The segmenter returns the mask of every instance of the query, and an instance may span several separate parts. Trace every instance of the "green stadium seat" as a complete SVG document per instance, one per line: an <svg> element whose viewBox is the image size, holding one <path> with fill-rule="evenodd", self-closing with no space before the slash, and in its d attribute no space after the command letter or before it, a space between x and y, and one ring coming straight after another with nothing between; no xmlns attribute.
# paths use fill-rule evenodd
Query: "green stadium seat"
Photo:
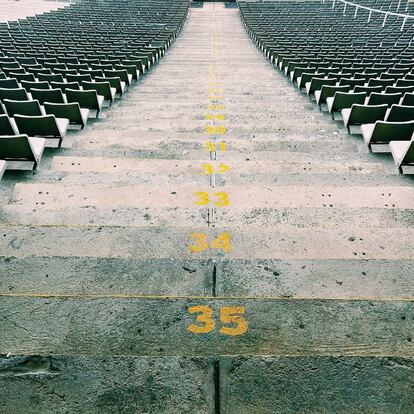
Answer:
<svg viewBox="0 0 414 414"><path fill-rule="evenodd" d="M15 170L32 170L36 169L40 161L46 144L46 140L42 138L37 138L29 137L26 135L14 135L10 136L4 135L0 135L0 159L6 161L6 169Z"/></svg>

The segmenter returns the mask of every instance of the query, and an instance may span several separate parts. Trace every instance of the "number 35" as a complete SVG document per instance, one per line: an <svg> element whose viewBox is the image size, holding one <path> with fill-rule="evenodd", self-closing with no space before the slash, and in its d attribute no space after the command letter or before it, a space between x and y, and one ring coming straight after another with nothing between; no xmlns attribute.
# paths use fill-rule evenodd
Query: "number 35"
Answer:
<svg viewBox="0 0 414 414"><path fill-rule="evenodd" d="M245 307L239 306L234 307L224 306L219 309L219 318L222 325L219 330L219 333L230 336L236 336L244 334L248 331L248 323L244 316L245 312ZM187 328L188 331L196 334L203 334L210 333L216 329L216 323L213 317L213 310L210 306L199 305L187 308L190 314L197 314L196 318L197 324L190 324Z"/></svg>

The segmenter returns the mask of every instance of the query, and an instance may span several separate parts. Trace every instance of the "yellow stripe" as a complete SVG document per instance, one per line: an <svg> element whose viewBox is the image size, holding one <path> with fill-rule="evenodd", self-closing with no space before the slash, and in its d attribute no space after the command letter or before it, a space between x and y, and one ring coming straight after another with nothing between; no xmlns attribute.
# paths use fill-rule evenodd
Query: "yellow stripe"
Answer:
<svg viewBox="0 0 414 414"><path fill-rule="evenodd" d="M185 296L163 295L150 295L129 293L109 294L94 294L72 293L34 293L28 292L16 293L0 292L0 297L23 298L31 298L82 299L138 299L161 300L166 300L170 299L177 300L236 300L259 301L268 301L289 302L306 301L310 302L317 301L333 302L338 301L364 301L387 302L392 302L396 301L403 302L414 302L414 297L408 298L391 297L389 298L362 297L338 298L320 298L298 297L293 298L271 297L237 296Z"/></svg>

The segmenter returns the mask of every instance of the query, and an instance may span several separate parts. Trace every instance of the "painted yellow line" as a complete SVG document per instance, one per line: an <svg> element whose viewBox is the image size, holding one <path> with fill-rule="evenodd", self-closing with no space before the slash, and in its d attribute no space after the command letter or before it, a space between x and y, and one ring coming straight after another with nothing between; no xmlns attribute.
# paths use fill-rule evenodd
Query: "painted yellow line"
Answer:
<svg viewBox="0 0 414 414"><path fill-rule="evenodd" d="M303 297L285 298L279 297L231 296L192 296L156 295L149 295L129 293L109 294L96 294L74 293L34 293L28 292L16 293L0 292L0 297L11 298L36 298L41 299L45 298L62 299L80 299L84 300L107 299L137 299L160 300L212 300L236 300L259 301L296 302L300 301L313 302L334 302L338 301L345 302L350 302L354 301L363 302L367 301L384 302L414 302L414 297L408 298L393 297L387 298L364 297L334 298L315 298Z"/></svg>

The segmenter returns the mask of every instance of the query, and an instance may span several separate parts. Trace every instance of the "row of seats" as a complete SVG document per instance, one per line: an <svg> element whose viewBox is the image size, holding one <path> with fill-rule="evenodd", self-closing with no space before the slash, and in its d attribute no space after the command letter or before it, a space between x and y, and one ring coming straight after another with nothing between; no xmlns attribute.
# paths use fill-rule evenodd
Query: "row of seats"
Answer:
<svg viewBox="0 0 414 414"><path fill-rule="evenodd" d="M349 133L362 135L369 151L376 150L391 152L399 171L403 174L405 166L414 164L414 46L411 41L414 34L414 19L390 15L384 23L384 15L374 11L367 16L349 5L344 14L344 3L338 2L332 8L332 3L317 1L297 2L283 1L239 2L243 22L250 36L271 62L298 88L317 104L321 110L329 112L334 120L343 122ZM385 5L391 0L381 0L381 5Z"/></svg>
<svg viewBox="0 0 414 414"><path fill-rule="evenodd" d="M123 97L130 87L162 57L180 32L185 22L191 0L84 0L61 9L15 21L0 24L0 179L5 169L35 169L39 163L45 147L60 147L69 129L83 129L92 117L99 118L101 111Z"/></svg>

